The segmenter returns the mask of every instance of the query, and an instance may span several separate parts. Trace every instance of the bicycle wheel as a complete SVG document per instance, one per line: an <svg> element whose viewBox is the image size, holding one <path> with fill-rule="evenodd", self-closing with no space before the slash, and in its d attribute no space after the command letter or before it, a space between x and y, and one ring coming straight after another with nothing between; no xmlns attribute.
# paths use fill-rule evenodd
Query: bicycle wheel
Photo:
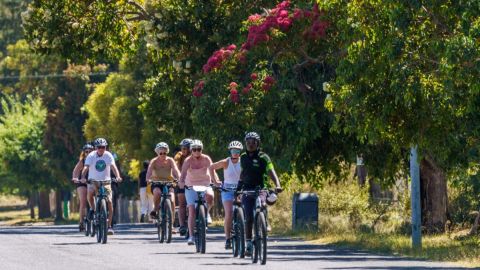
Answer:
<svg viewBox="0 0 480 270"><path fill-rule="evenodd" d="M104 199L101 201L100 208L100 230L102 235L101 240L102 244L106 244L107 243L108 229L108 218L106 202Z"/></svg>
<svg viewBox="0 0 480 270"><path fill-rule="evenodd" d="M259 261L262 265L266 264L267 256L267 228L265 216L263 212L260 212L257 217L256 224L258 234L258 238L257 238L255 243Z"/></svg>
<svg viewBox="0 0 480 270"><path fill-rule="evenodd" d="M203 254L206 252L206 213L205 206L200 204L199 208L197 220L197 231L198 245L197 252L199 252Z"/></svg>
<svg viewBox="0 0 480 270"><path fill-rule="evenodd" d="M166 243L170 243L172 239L173 220L172 216L173 216L172 212L172 208L171 201L168 199L166 199L164 205L164 210L163 210L165 214L163 224L164 222L164 227L165 237Z"/></svg>
<svg viewBox="0 0 480 270"><path fill-rule="evenodd" d="M239 207L236 212L235 219L236 217L237 223L237 232L235 233L237 238L238 246L238 254L240 258L244 258L245 256L245 218L243 210L243 208Z"/></svg>
<svg viewBox="0 0 480 270"><path fill-rule="evenodd" d="M253 241L251 259L252 259L252 263L257 263L258 261L259 252L258 251L258 244L260 237L260 235L257 224L257 221L259 217L259 213L255 214L253 228L253 236L252 243Z"/></svg>
<svg viewBox="0 0 480 270"><path fill-rule="evenodd" d="M91 231L90 224L89 220L85 217L83 220L83 224L85 231L85 236L89 236L90 234L90 229Z"/></svg>
<svg viewBox="0 0 480 270"><path fill-rule="evenodd" d="M95 218L96 226L96 235L97 243L100 243L103 237L102 232L103 234L102 228L101 230L101 225L100 206L100 201L99 204L98 204Z"/></svg>

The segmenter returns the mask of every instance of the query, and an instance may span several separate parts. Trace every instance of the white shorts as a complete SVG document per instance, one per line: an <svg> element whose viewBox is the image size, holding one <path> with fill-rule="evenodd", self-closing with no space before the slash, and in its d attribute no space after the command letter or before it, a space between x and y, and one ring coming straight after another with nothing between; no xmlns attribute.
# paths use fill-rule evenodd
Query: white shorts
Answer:
<svg viewBox="0 0 480 270"><path fill-rule="evenodd" d="M198 197L197 192L192 189L185 189L185 195L187 203L187 206L194 205L198 199ZM206 192L206 193L211 195L212 197L214 194L212 187L207 187Z"/></svg>

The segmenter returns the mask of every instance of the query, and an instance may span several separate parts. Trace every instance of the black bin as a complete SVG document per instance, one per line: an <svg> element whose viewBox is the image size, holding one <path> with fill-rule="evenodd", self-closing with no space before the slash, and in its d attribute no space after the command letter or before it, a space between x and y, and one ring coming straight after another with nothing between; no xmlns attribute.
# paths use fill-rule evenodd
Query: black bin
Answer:
<svg viewBox="0 0 480 270"><path fill-rule="evenodd" d="M317 194L313 193L295 193L293 197L292 218L292 230L311 231L316 231L318 228L318 198Z"/></svg>

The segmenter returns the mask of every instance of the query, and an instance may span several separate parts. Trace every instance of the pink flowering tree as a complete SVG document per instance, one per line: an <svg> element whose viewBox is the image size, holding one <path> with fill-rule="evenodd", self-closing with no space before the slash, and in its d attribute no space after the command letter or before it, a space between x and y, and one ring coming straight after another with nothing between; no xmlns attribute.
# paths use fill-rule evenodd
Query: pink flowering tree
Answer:
<svg viewBox="0 0 480 270"><path fill-rule="evenodd" d="M203 66L203 77L195 83L192 93L195 103L193 117L194 124L208 141L209 144L220 144L232 139L242 139L243 133L248 130L259 131L267 151L277 158L277 162L284 169L300 168L317 165L323 162L323 166L339 171L339 162L333 160L332 156L343 158L343 154L338 155L350 143L350 138L342 138L343 142L337 142L337 138L329 133L333 117L323 106L326 94L322 87L333 75L333 71L337 61L333 57L335 53L334 31L329 32L330 24L327 17L317 6L309 1L296 1L295 5L288 1L284 1L260 14L251 14L245 21L238 39L214 52Z"/></svg>

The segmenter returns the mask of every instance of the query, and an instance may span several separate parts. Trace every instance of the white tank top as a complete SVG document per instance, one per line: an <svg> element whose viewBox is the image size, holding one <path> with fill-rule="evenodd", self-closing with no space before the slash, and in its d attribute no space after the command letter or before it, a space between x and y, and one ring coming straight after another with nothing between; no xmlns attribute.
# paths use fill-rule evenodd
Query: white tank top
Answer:
<svg viewBox="0 0 480 270"><path fill-rule="evenodd" d="M232 184L237 185L240 179L241 168L240 165L240 160L238 160L238 162L234 164L231 160L231 157L227 159L228 164L227 168L224 171L224 184Z"/></svg>

